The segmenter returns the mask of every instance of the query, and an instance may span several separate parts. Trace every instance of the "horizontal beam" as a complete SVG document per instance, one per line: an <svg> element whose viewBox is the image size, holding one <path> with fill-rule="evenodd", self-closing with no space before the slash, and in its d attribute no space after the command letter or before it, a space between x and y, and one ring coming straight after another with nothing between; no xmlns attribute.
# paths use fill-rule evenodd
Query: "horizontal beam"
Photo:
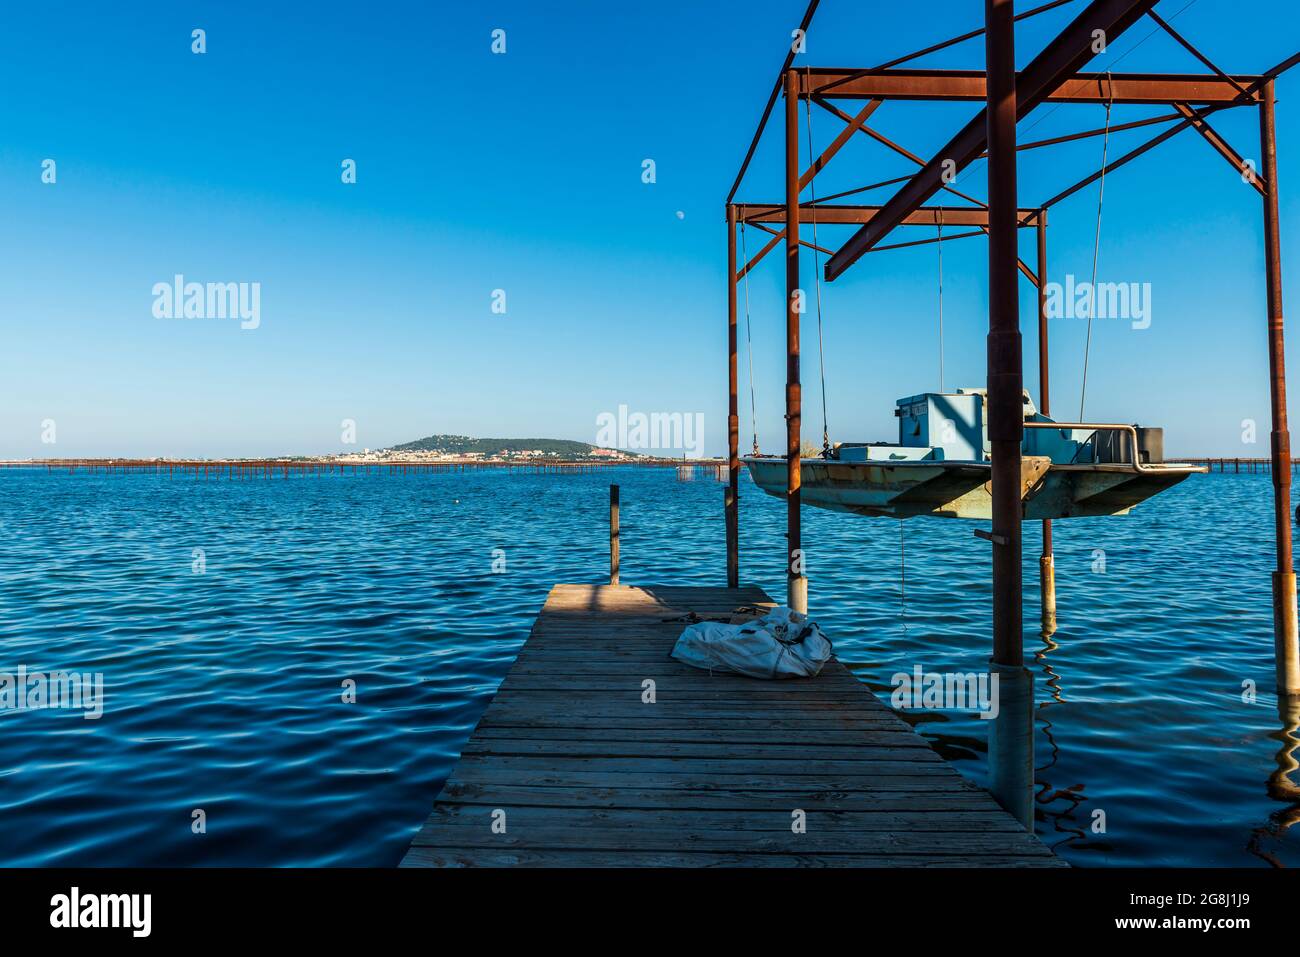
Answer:
<svg viewBox="0 0 1300 957"><path fill-rule="evenodd" d="M983 208L926 206L912 211L900 225L949 226L969 226L984 227L988 225L988 210ZM844 224L864 224L871 221L883 206L852 205L817 206L804 205L800 207L799 223L816 222L821 225ZM782 204L746 204L736 204L737 219L752 224L777 224L786 222L786 207ZM1019 209L1020 226L1036 226L1039 209Z"/></svg>
<svg viewBox="0 0 1300 957"><path fill-rule="evenodd" d="M1080 73L1066 79L1047 93L1044 99L1051 102L1141 104L1260 102L1258 89L1245 96L1241 90L1254 84L1258 76L1221 77L1214 74L1126 74ZM848 99L982 101L987 97L984 71L960 71L884 70L863 72L843 69L814 68L799 71L800 96L821 96L828 99Z"/></svg>
<svg viewBox="0 0 1300 957"><path fill-rule="evenodd" d="M1067 81L1080 75L1080 70L1095 54L1095 38L1099 29L1112 44L1158 0L1093 0L1090 4L1016 76L1015 88L1016 118L1021 119ZM981 110L917 173L888 202L880 215L859 229L825 265L826 280L833 281L881 240L911 212L919 208L943 186L949 174L959 172L985 151L988 136L989 116L986 108Z"/></svg>

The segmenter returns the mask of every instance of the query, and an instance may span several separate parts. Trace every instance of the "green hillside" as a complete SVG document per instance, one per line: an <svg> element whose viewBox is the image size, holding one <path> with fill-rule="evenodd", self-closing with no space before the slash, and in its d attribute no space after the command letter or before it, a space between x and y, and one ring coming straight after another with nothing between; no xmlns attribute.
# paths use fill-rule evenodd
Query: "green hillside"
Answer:
<svg viewBox="0 0 1300 957"><path fill-rule="evenodd" d="M531 438L508 439L504 438L475 438L464 436L439 434L426 437L394 447L394 451L425 451L461 454L477 453L486 456L500 456L521 452L538 450L545 454L563 458L588 456L595 447L589 444L570 440Z"/></svg>

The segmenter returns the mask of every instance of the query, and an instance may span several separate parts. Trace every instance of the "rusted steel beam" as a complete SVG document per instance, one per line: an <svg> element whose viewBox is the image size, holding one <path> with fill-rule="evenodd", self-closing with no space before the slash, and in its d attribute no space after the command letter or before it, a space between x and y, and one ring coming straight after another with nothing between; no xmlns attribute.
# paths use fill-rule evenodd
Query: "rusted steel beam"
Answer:
<svg viewBox="0 0 1300 957"><path fill-rule="evenodd" d="M874 253L942 242L946 243L960 239L983 236L987 235L987 229L978 229L966 232L945 235L941 238L935 237L919 240L876 246L870 251Z"/></svg>
<svg viewBox="0 0 1300 957"><path fill-rule="evenodd" d="M1155 137L1135 148L1128 153L1108 163L1101 169L1045 201L1042 205L1046 208L1050 208L1099 179L1104 174L1108 174L1113 170L1123 166L1158 146L1183 130L1193 125L1193 119L1185 119L1163 131ZM1210 110L1195 114L1202 117Z"/></svg>
<svg viewBox="0 0 1300 957"><path fill-rule="evenodd" d="M755 152L778 96L786 79L786 75L792 64L795 54L795 47L792 42L765 107L756 130L734 182L727 196L727 202L732 203ZM799 29L806 34L820 1L811 0L801 21Z"/></svg>
<svg viewBox="0 0 1300 957"><path fill-rule="evenodd" d="M737 216L735 206L728 204L726 208L728 236L728 420L728 482L724 505L727 555L726 564L727 585L731 588L738 588L738 519L739 435L738 404L736 239Z"/></svg>
<svg viewBox="0 0 1300 957"><path fill-rule="evenodd" d="M1125 131L1180 119L1180 114L1176 112L1171 114L1164 114L1126 123L1111 125L1108 131L1105 127L1092 129L1042 140L1019 144L1016 149L1021 152L1093 137Z"/></svg>
<svg viewBox="0 0 1300 957"><path fill-rule="evenodd" d="M1046 235L1047 213L1045 208L1036 220L1037 284L1038 369L1039 373L1039 409L1043 415L1050 415L1049 362L1047 308L1047 258ZM1052 533L1052 523L1050 519L1042 521L1042 549L1040 557L1040 612L1044 632L1051 633L1056 629L1056 598Z"/></svg>
<svg viewBox="0 0 1300 957"><path fill-rule="evenodd" d="M1155 22L1170 36L1219 77L1235 86L1241 94L1246 94L1245 87L1218 67L1214 63L1178 32L1153 9L1148 11L1147 15Z"/></svg>
<svg viewBox="0 0 1300 957"><path fill-rule="evenodd" d="M988 143L989 247L989 311L987 395L991 467L993 558L993 662L1005 666L1022 666L1022 597L1021 544L1022 503L1021 472L1023 429L1021 336L1019 329L1018 289L1016 134L1018 85L1014 68L1013 7L1011 0L986 0L987 25L986 48L988 74L985 139Z"/></svg>
<svg viewBox="0 0 1300 957"><path fill-rule="evenodd" d="M901 225L935 226L939 224L954 226L988 226L988 210L983 208L926 206L910 212ZM884 207L867 205L816 205L802 204L799 209L800 222L811 222L814 213L819 225L868 223ZM749 224L760 226L765 223L785 223L786 206L773 204L736 204L737 217ZM1031 208L1018 210L1018 225L1025 227L1031 227L1039 211Z"/></svg>
<svg viewBox="0 0 1300 957"><path fill-rule="evenodd" d="M783 236L782 231L774 230L761 222L752 220L746 220L747 223L774 236ZM821 246L815 244L809 241L800 239L800 245L806 248L811 248L828 255L832 254L833 251ZM806 221L813 221L813 217L800 215L801 222ZM781 221L784 222L784 207L782 207L782 214ZM801 207L801 209L809 209L809 207Z"/></svg>
<svg viewBox="0 0 1300 957"><path fill-rule="evenodd" d="M986 60L989 80L985 114L987 118L989 225L989 328L987 344L987 409L991 467L992 528L986 534L992 546L993 651L989 670L998 676L1000 709L990 730L988 744L990 793L1031 832L1034 828L1032 677L1023 664L1023 620L1021 471L1023 424L1021 346L1018 315L1016 129L1017 101L1012 0L986 0Z"/></svg>
<svg viewBox="0 0 1300 957"><path fill-rule="evenodd" d="M1175 108L1181 116L1190 121L1192 126L1220 155L1224 157L1239 175L1244 177L1262 196L1267 192L1267 185L1262 174L1249 168L1244 158L1231 147L1208 123L1204 118L1186 104L1176 103Z"/></svg>
<svg viewBox="0 0 1300 957"><path fill-rule="evenodd" d="M749 260L736 275L737 280L741 279L765 257L785 236L785 231L783 228Z"/></svg>
<svg viewBox="0 0 1300 957"><path fill-rule="evenodd" d="M1273 80L1263 83L1263 100L1260 112L1261 148L1265 179L1271 185L1264 197L1264 242L1267 292L1271 433L1271 468L1274 496L1276 567L1272 577L1277 684L1279 694L1300 695L1300 639L1298 633L1290 506L1290 438L1287 418L1285 357L1276 137Z"/></svg>
<svg viewBox="0 0 1300 957"><path fill-rule="evenodd" d="M883 101L878 99L869 101L858 114L848 120L845 126L832 142L801 176L799 182L801 189L809 183L817 173L821 171L830 160L851 138L854 132L860 129Z"/></svg>
<svg viewBox="0 0 1300 957"><path fill-rule="evenodd" d="M848 196L858 194L909 180L910 176L900 176L883 181L849 189L839 192L820 197L818 201L823 203Z"/></svg>
<svg viewBox="0 0 1300 957"><path fill-rule="evenodd" d="M885 70L924 56L950 47L985 34L984 28L980 28L896 58L874 68L873 70ZM1034 16L1074 1L1075 0L1050 0L1050 2L1016 15L1015 20L1020 21ZM872 72L871 69L852 74L854 76Z"/></svg>
<svg viewBox="0 0 1300 957"><path fill-rule="evenodd" d="M806 612L806 585L802 573L800 494L801 482L801 455L800 311L803 293L800 287L799 254L799 175L798 74L794 69L786 72L785 95L785 186L787 213L786 228L786 342L787 364L786 386L787 466L787 557L788 605L797 612Z"/></svg>
<svg viewBox="0 0 1300 957"><path fill-rule="evenodd" d="M862 126L860 131L888 148L910 160L918 166L924 166L926 162L917 155L869 126ZM847 122L851 119L848 115L832 104L820 98L814 98L814 102L837 117ZM983 201L960 191L946 183L942 188L948 192L981 207L987 206Z"/></svg>
<svg viewBox="0 0 1300 957"><path fill-rule="evenodd" d="M1243 94L1261 76L1251 75L1221 77L1211 74L1149 74L1067 73L1060 77L1053 77L1054 85L1041 94L1040 101L1078 103L1166 105L1173 102L1189 102L1203 104L1238 102L1243 96L1257 102L1258 94ZM890 70L863 72L831 68L812 68L801 72L800 96L846 99L980 101L985 98L985 74L981 71L955 70Z"/></svg>
<svg viewBox="0 0 1300 957"><path fill-rule="evenodd" d="M1094 0L1058 36L1014 78L1017 119L1021 118L1061 85L1094 56L1094 31L1102 30L1111 44L1154 4L1157 0ZM966 166L983 152L988 141L987 107L975 117L906 184L891 199L882 213L859 230L826 265L826 278L832 281L886 235L910 212L920 206L945 184L945 179Z"/></svg>
<svg viewBox="0 0 1300 957"><path fill-rule="evenodd" d="M1044 203L1045 208L1052 206L1100 178L1102 174L1124 165L1142 155L1188 127L1194 127L1199 123L1204 123L1205 118L1217 111L1229 107L1222 105L1211 105L1195 110L1187 109L1183 120L1093 174L1063 191ZM1252 82L1245 92L1252 98L1261 96L1260 91L1276 77L1300 61L1300 54L1295 54ZM1256 101L1242 99L1243 103ZM1224 147L1227 142L1220 141ZM1181 104L1185 109L1187 104Z"/></svg>

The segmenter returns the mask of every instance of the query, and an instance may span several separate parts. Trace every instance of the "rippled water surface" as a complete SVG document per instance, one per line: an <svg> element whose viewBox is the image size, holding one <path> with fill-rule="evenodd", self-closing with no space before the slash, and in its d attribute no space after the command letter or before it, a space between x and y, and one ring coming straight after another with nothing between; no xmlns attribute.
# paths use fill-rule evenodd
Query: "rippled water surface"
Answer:
<svg viewBox="0 0 1300 957"><path fill-rule="evenodd" d="M392 865L399 860L555 581L599 581L607 566L607 484L622 484L622 578L629 584L719 584L724 566L721 485L710 478L679 482L673 470L627 469L568 475L483 470L458 473L231 479L0 471L0 670L103 672L106 708L98 721L67 711L0 711L0 864ZM1300 862L1300 836L1287 830L1300 815L1300 796L1285 775L1295 715L1280 714L1272 689L1270 485L1266 475L1194 476L1126 517L1056 523L1059 630L1048 640L1029 630L1025 650L1036 677L1038 834L1079 865L1241 865ZM807 509L804 516L813 612L861 679L884 692L897 671L972 671L984 668L991 648L989 550L965 521L864 519ZM781 595L784 511L742 478L742 577ZM984 784L986 724L966 715L930 712L907 717L964 775ZM1026 619L1037 619L1037 528L1027 525ZM191 832L196 809L206 814L207 833ZM1243 701L1244 682L1258 684L1257 701ZM341 700L348 679L356 682L356 703Z"/></svg>

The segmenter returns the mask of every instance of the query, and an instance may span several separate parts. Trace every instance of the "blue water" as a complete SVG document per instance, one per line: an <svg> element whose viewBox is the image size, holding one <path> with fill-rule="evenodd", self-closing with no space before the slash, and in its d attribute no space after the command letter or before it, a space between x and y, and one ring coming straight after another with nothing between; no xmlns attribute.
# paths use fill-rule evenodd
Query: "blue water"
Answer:
<svg viewBox="0 0 1300 957"><path fill-rule="evenodd" d="M70 711L0 711L0 865L393 865L399 860L555 581L599 581L607 569L607 484L622 485L622 576L625 583L719 584L724 567L721 485L710 478L679 482L673 470L624 469L568 476L499 471L245 479L0 471L0 670L103 672L105 713L95 721ZM1124 517L1056 523L1059 628L1048 642L1028 631L1025 654L1036 676L1038 833L1070 862L1082 865L1259 865L1300 862L1300 836L1286 830L1300 815L1300 795L1278 769L1292 745L1272 691L1270 485L1266 475L1196 476ZM804 534L813 611L859 678L884 691L895 671L980 671L990 651L989 548L964 521L863 519L806 509ZM783 504L754 490L742 477L742 578L782 594ZM986 723L960 714L927 712L907 717L965 776L984 784ZM1037 620L1037 526L1027 526L1026 619ZM1247 680L1259 686L1255 702L1242 701ZM194 834L195 812L202 810L207 832Z"/></svg>

